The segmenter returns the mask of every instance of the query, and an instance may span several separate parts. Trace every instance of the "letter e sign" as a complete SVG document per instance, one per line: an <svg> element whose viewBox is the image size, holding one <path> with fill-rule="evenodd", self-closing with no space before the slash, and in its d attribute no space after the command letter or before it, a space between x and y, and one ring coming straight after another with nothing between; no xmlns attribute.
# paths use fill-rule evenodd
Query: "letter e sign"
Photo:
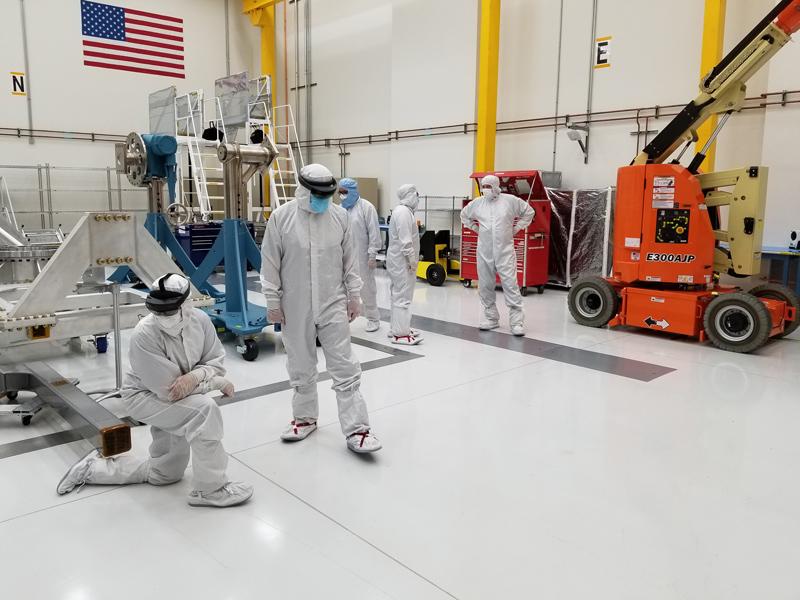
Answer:
<svg viewBox="0 0 800 600"><path fill-rule="evenodd" d="M610 59L610 53L611 37L606 37L597 39L595 45L595 62L594 69L606 68L611 66Z"/></svg>

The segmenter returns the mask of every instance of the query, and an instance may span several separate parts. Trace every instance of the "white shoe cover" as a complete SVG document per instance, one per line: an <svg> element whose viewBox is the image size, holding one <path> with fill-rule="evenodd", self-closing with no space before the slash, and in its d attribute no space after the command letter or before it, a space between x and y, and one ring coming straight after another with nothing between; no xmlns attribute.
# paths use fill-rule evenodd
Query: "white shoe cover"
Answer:
<svg viewBox="0 0 800 600"><path fill-rule="evenodd" d="M85 482L86 477L90 467L94 462L102 457L97 449L93 449L72 466L60 481L57 487L57 492L62 495L71 492L77 486L82 486Z"/></svg>
<svg viewBox="0 0 800 600"><path fill-rule="evenodd" d="M418 345L422 340L422 338L412 335L406 336L392 336L391 344L404 345L411 345L409 346Z"/></svg>
<svg viewBox="0 0 800 600"><path fill-rule="evenodd" d="M203 493L196 491L189 493L188 502L190 506L207 506L221 508L233 506L244 503L253 495L253 486L249 484L241 482L228 482L219 489L210 493Z"/></svg>
<svg viewBox="0 0 800 600"><path fill-rule="evenodd" d="M521 325L514 325L511 327L511 331L514 336L524 336L524 327Z"/></svg>
<svg viewBox="0 0 800 600"><path fill-rule="evenodd" d="M420 331L412 328L410 331L411 335L420 339L423 339L423 336L422 336ZM392 332L390 328L387 334L387 337L390 338L394 337Z"/></svg>
<svg viewBox="0 0 800 600"><path fill-rule="evenodd" d="M379 321L369 320L366 327L366 332L374 332L378 330L380 326L380 322Z"/></svg>
<svg viewBox="0 0 800 600"><path fill-rule="evenodd" d="M377 451L381 449L383 444L368 431L366 432L354 434L346 438L348 448L357 453L369 453Z"/></svg>
<svg viewBox="0 0 800 600"><path fill-rule="evenodd" d="M290 424L286 426L280 436L282 440L289 441L299 441L304 439L314 431L317 429L317 422L310 423L303 421L297 423L294 419Z"/></svg>
<svg viewBox="0 0 800 600"><path fill-rule="evenodd" d="M495 329L499 327L499 323L496 321L490 321L482 321L479 325L479 329L485 331L491 330Z"/></svg>

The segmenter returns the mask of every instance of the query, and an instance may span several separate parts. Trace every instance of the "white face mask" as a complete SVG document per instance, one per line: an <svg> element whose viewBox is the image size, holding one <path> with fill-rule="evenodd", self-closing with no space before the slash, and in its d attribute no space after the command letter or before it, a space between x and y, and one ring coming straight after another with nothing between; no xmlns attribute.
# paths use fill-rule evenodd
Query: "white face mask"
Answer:
<svg viewBox="0 0 800 600"><path fill-rule="evenodd" d="M189 322L190 312L184 304L175 315L161 315L154 313L154 318L157 325L160 329L169 335L176 336L182 331Z"/></svg>
<svg viewBox="0 0 800 600"><path fill-rule="evenodd" d="M339 196L341 201L343 202L347 200L348 196L348 194L346 193L340 193Z"/></svg>

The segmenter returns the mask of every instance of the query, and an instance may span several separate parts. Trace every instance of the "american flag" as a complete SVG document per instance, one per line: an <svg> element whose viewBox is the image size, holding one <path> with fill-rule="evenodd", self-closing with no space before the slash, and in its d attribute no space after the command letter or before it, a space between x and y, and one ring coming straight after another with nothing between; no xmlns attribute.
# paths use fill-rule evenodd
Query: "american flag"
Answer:
<svg viewBox="0 0 800 600"><path fill-rule="evenodd" d="M84 65L89 66L184 79L183 19L105 4L81 0L81 7Z"/></svg>

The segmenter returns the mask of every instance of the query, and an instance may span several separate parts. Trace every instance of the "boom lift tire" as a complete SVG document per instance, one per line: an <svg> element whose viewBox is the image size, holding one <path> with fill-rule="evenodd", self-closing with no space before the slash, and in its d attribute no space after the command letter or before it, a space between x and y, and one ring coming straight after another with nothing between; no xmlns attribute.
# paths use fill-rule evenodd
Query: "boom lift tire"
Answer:
<svg viewBox="0 0 800 600"><path fill-rule="evenodd" d="M620 301L615 288L605 278L594 276L582 277L571 287L568 298L568 305L570 313L577 322L584 326L597 328L605 326L618 314Z"/></svg>
<svg viewBox="0 0 800 600"><path fill-rule="evenodd" d="M800 325L800 299L794 291L787 287L779 284L768 283L757 286L750 291L750 294L758 298L762 298L778 300L783 302L788 306L795 309L796 321L786 322L784 332L773 337L781 338L793 333Z"/></svg>
<svg viewBox="0 0 800 600"><path fill-rule="evenodd" d="M772 317L765 304L756 296L743 292L734 292L717 296L709 305L704 316L704 328L709 338L715 346L726 351L741 353L748 353L763 346L769 338L772 330Z"/></svg>

